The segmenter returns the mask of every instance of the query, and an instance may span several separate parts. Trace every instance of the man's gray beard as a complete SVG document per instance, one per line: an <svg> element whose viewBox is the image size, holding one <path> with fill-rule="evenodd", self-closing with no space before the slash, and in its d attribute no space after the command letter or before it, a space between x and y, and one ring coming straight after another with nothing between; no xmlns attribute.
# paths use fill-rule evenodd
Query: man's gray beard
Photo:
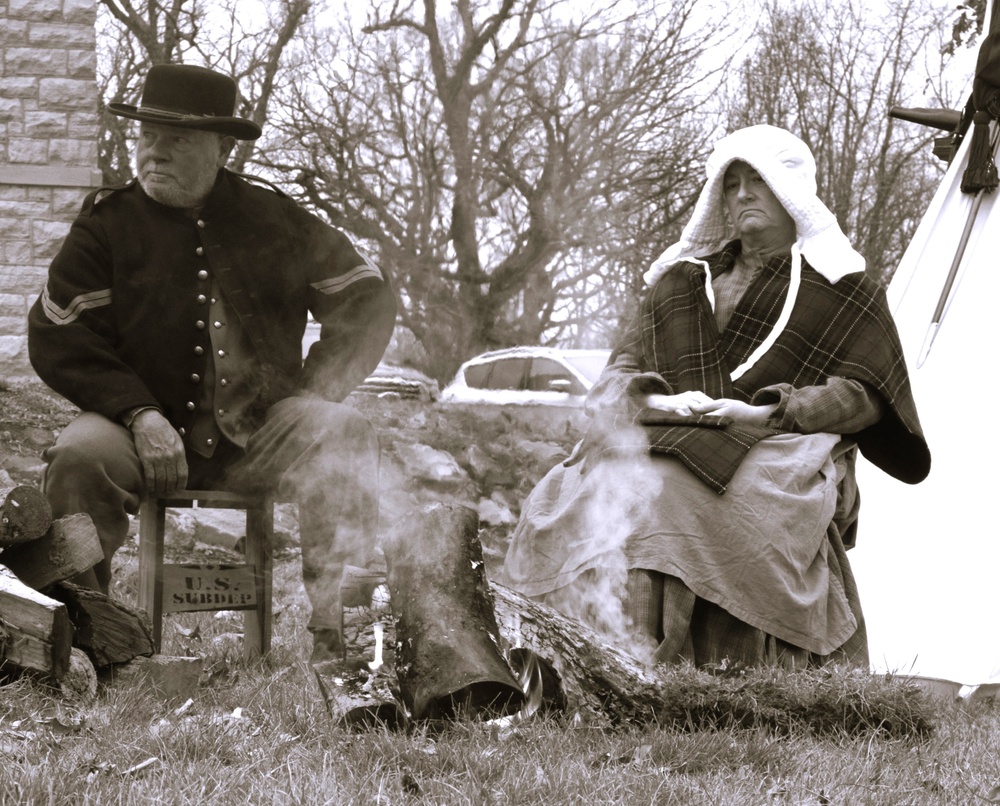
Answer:
<svg viewBox="0 0 1000 806"><path fill-rule="evenodd" d="M138 179L140 185L147 195L155 201L166 206L177 208L193 208L202 205L209 195L214 184L215 178L205 186L204 192L199 195L173 187L165 188L156 186L150 187L141 175Z"/></svg>

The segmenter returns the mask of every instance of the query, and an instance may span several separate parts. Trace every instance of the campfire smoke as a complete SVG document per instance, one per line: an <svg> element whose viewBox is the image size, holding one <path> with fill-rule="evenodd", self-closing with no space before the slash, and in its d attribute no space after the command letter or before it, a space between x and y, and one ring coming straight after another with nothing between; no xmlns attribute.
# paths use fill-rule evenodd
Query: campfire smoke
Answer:
<svg viewBox="0 0 1000 806"><path fill-rule="evenodd" d="M632 535L633 512L648 506L661 495L663 482L659 473L645 467L651 462L646 449L615 456L608 456L586 469L575 511L562 513L569 522L562 526L577 537L566 565L572 563L578 575L570 582L537 598L568 618L581 622L611 642L623 647L649 664L653 663L656 643L636 635L625 608L628 563L625 551L627 542ZM644 435L638 433L634 438L644 440ZM623 442L628 438L617 436Z"/></svg>

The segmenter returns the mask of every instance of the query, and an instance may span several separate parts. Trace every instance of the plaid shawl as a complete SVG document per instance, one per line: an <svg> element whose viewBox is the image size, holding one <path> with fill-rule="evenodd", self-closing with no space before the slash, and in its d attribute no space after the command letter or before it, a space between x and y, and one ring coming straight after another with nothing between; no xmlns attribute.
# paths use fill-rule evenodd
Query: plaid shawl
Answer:
<svg viewBox="0 0 1000 806"><path fill-rule="evenodd" d="M801 285L791 318L772 348L735 383L729 376L768 335L780 313L791 278L791 258L775 257L763 269L738 304L724 331L719 333L705 291L706 272L698 264L683 262L668 271L648 294L610 361L624 351L636 358L641 374L629 380L631 393L702 391L712 397L727 397L758 404L775 400L756 393L781 382L797 388L821 384L830 376L860 380L879 393L887 407L882 419L854 436L866 458L891 475L907 483L917 483L929 473L930 455L921 431L898 334L886 304L884 290L862 273L851 273L832 285L803 260ZM744 425L692 418L689 423L643 425L650 450L678 457L701 480L721 494L751 447L760 439L778 433L777 429ZM737 240L706 259L714 276L730 268L741 248ZM627 448L612 437L598 436L596 430L586 438L580 454ZM617 418L617 425L641 421L634 411ZM655 372L664 383L649 380Z"/></svg>

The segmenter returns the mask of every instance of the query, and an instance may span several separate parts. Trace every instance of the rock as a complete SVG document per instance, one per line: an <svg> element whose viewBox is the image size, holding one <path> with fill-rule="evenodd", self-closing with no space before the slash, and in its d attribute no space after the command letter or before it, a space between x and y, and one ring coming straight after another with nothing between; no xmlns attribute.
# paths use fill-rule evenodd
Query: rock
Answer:
<svg viewBox="0 0 1000 806"><path fill-rule="evenodd" d="M436 484L457 485L470 481L468 475L459 465L451 454L424 444L408 444L404 443L395 445L395 453L402 463L405 476Z"/></svg>
<svg viewBox="0 0 1000 806"><path fill-rule="evenodd" d="M197 525L193 516L187 510L167 509L165 517L165 525L164 541L167 546L186 551L192 550L195 545L195 534Z"/></svg>
<svg viewBox="0 0 1000 806"><path fill-rule="evenodd" d="M72 648L69 660L69 667L66 673L59 682L60 692L63 698L76 704L86 706L93 704L96 699L97 689L97 678L96 671L90 659L84 651L77 648Z"/></svg>
<svg viewBox="0 0 1000 806"><path fill-rule="evenodd" d="M519 454L525 454L538 464L543 466L547 469L566 459L568 454L563 447L554 443L524 439L517 442L516 449Z"/></svg>
<svg viewBox="0 0 1000 806"><path fill-rule="evenodd" d="M478 512L481 523L489 525L512 525L516 523L517 519L508 507L502 503L491 498L481 500L478 506Z"/></svg>
<svg viewBox="0 0 1000 806"><path fill-rule="evenodd" d="M168 545L187 551L195 549L198 544L225 549L229 551L242 552L242 543L246 530L246 516L242 510L203 508L191 509L168 509L165 539ZM290 503L276 503L274 513L275 549L299 545L299 535L297 505Z"/></svg>
<svg viewBox="0 0 1000 806"><path fill-rule="evenodd" d="M493 488L511 486L516 483L516 463L512 462L503 463L499 462L478 445L471 444L467 454L467 466L471 475L477 482L488 490Z"/></svg>
<svg viewBox="0 0 1000 806"><path fill-rule="evenodd" d="M12 472L20 478L29 480L33 483L37 483L41 478L45 465L37 456L24 456L13 454L7 454L3 459L3 464L5 469Z"/></svg>
<svg viewBox="0 0 1000 806"><path fill-rule="evenodd" d="M427 414L422 410L420 410L409 419L406 424L407 428L415 431L423 429L427 426Z"/></svg>
<svg viewBox="0 0 1000 806"><path fill-rule="evenodd" d="M127 663L116 667L114 671L114 680L117 685L134 686L141 686L156 696L166 700L193 698L197 690L203 666L203 659L199 657L177 657L156 654L148 657L138 657Z"/></svg>

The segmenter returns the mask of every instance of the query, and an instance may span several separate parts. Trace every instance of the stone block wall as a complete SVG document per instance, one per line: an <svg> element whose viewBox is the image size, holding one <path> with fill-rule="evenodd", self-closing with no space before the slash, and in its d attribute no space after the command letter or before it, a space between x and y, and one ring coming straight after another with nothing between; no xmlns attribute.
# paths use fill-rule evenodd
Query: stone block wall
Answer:
<svg viewBox="0 0 1000 806"><path fill-rule="evenodd" d="M42 289L48 267L89 189L101 184L97 167L98 105L95 34L96 0L0 0L0 378L33 374L26 356L26 312Z"/></svg>

